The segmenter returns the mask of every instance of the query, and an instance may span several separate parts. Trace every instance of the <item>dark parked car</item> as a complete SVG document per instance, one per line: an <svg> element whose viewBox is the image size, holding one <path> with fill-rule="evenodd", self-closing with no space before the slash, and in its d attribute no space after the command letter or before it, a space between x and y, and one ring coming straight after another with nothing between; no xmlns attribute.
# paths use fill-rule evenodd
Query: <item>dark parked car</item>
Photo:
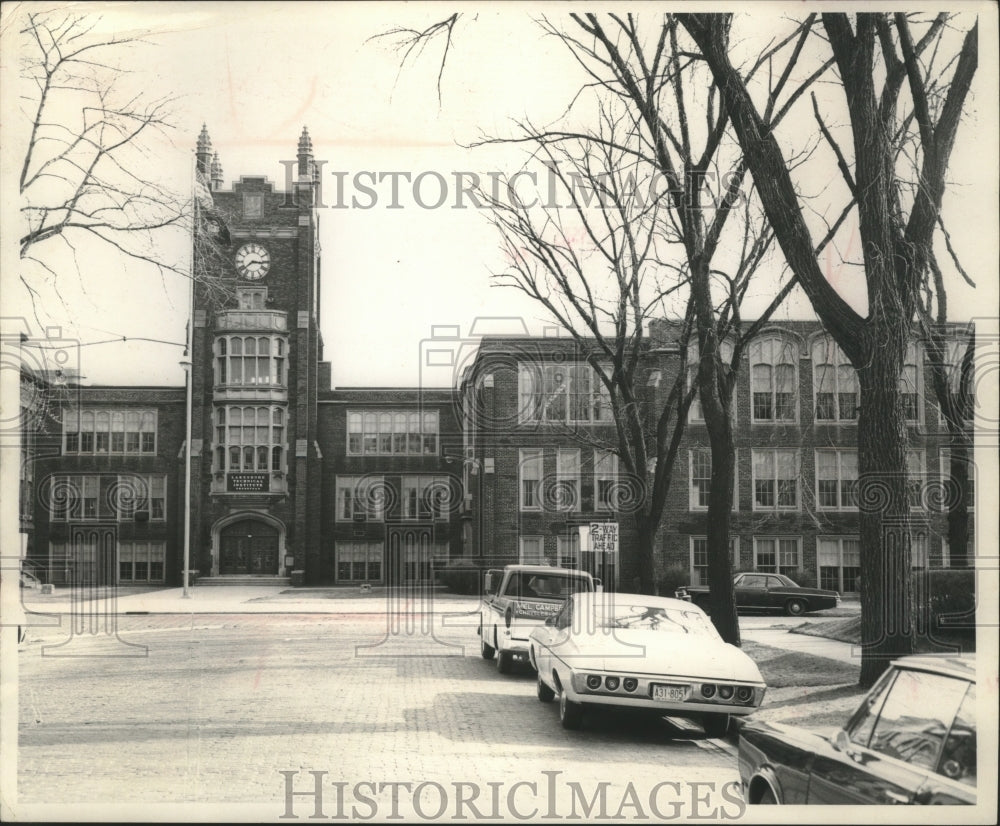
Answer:
<svg viewBox="0 0 1000 826"><path fill-rule="evenodd" d="M841 601L839 592L816 588L801 587L788 577L780 574L747 572L738 574L733 578L737 610L782 610L789 615L796 616L808 612L837 607ZM680 599L690 600L707 612L709 608L709 586L693 586L689 585L676 589L675 596Z"/></svg>
<svg viewBox="0 0 1000 826"><path fill-rule="evenodd" d="M972 804L976 803L977 741L974 655L947 658L914 656L896 660L872 689L843 729L829 737L777 723L749 722L740 729L739 768L745 798L749 804Z"/></svg>

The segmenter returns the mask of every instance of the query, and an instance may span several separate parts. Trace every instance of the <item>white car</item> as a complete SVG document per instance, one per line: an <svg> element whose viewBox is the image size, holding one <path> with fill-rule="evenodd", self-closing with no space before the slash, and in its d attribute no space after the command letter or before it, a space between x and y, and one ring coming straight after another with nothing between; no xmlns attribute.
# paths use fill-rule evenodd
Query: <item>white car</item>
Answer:
<svg viewBox="0 0 1000 826"><path fill-rule="evenodd" d="M670 598L624 593L579 593L568 598L559 611L531 633L529 655L538 676L538 699L548 703L558 695L561 722L566 729L580 728L585 707L608 705L650 710L658 716L690 717L700 721L709 737L721 737L727 732L731 715L747 715L760 706L767 688L755 663L738 648L723 641L705 613L692 603Z"/></svg>

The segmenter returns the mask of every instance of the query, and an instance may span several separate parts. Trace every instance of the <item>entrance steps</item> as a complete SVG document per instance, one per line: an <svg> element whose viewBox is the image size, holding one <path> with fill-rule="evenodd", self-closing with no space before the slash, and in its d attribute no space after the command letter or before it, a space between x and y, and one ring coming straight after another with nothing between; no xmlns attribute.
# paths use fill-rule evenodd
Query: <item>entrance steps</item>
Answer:
<svg viewBox="0 0 1000 826"><path fill-rule="evenodd" d="M290 577L259 575L220 575L209 577L198 577L197 582L197 587L210 586L290 586Z"/></svg>

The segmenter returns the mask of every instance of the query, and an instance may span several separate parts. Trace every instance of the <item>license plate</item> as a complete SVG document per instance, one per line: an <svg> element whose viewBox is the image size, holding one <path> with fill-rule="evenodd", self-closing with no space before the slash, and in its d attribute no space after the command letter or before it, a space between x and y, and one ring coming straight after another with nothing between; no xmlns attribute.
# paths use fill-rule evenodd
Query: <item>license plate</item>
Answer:
<svg viewBox="0 0 1000 826"><path fill-rule="evenodd" d="M674 685L654 685L652 688L652 699L658 701L670 701L681 702L685 699L686 693L686 687Z"/></svg>

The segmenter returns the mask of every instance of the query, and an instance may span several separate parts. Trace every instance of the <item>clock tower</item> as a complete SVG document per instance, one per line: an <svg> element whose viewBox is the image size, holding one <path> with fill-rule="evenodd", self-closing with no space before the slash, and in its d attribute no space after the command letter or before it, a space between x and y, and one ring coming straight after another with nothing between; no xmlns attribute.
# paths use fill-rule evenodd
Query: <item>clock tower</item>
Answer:
<svg viewBox="0 0 1000 826"><path fill-rule="evenodd" d="M314 206L319 182L310 136L304 127L298 145L297 176L289 192L280 190L265 176L242 176L225 189L221 163L204 126L197 142L198 217L194 241L195 270L192 439L191 566L205 576L261 582L280 577L305 578L317 567L320 539L321 456L317 446L317 402L322 354L319 311L320 248L318 241L319 216Z"/></svg>

